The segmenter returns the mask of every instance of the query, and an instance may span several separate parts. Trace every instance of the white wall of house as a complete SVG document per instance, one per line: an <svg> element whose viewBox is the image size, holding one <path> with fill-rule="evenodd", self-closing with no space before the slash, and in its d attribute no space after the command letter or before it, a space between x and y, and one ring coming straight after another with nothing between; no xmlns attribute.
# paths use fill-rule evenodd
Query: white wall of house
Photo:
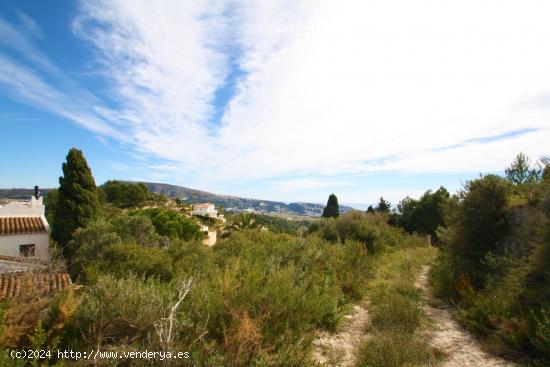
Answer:
<svg viewBox="0 0 550 367"><path fill-rule="evenodd" d="M21 256L20 249L20 245L24 245L35 244L35 257L48 258L49 238L50 227L45 217L45 208L42 197L36 198L32 196L30 202L12 202L0 207L0 217L40 217L45 227L46 232L36 233L14 234L4 234L0 235L0 255L14 257Z"/></svg>
<svg viewBox="0 0 550 367"><path fill-rule="evenodd" d="M218 213L213 204L209 204L211 205L205 206L206 205L196 206L194 204L192 214L195 215L217 217Z"/></svg>
<svg viewBox="0 0 550 367"><path fill-rule="evenodd" d="M0 236L0 255L13 257L17 257L21 256L19 245L35 244L35 257L47 258L48 256L49 233L34 233L32 234L26 234L4 235Z"/></svg>
<svg viewBox="0 0 550 367"><path fill-rule="evenodd" d="M197 205L193 205L193 210L192 214L195 215L200 215L206 217L210 217L215 218L218 216L218 212L214 206L214 204L210 204L206 205L204 204L201 204Z"/></svg>

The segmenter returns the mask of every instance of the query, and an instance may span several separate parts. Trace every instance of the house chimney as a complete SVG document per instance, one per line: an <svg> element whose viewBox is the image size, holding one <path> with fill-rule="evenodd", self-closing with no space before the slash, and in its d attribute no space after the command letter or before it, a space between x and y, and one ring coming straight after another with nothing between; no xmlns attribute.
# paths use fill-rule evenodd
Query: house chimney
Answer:
<svg viewBox="0 0 550 367"><path fill-rule="evenodd" d="M40 196L39 186L35 186L34 189L34 197L38 200Z"/></svg>

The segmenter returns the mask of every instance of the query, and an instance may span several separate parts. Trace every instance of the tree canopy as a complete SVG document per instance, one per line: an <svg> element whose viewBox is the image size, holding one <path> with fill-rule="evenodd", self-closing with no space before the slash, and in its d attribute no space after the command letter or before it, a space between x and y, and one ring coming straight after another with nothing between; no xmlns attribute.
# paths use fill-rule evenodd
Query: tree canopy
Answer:
<svg viewBox="0 0 550 367"><path fill-rule="evenodd" d="M397 206L398 211L400 215L398 220L398 224L409 232L417 232L436 236L436 231L438 227L444 225L444 210L450 198L450 193L443 187L441 187L433 193L431 190L426 191L418 201L408 197L402 200Z"/></svg>
<svg viewBox="0 0 550 367"><path fill-rule="evenodd" d="M114 180L110 180L101 186L101 188L105 193L105 200L120 208L138 207L143 205L148 196L149 192L148 188L143 183L126 183Z"/></svg>

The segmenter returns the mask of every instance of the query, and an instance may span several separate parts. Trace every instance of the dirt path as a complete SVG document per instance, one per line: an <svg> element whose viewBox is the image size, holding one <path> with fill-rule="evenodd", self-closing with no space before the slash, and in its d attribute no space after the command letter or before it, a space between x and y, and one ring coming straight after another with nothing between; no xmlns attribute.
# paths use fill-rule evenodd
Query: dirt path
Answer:
<svg viewBox="0 0 550 367"><path fill-rule="evenodd" d="M342 367L349 367L354 365L356 348L365 340L366 335L365 331L368 323L368 314L367 305L363 303L364 304L354 305L351 313L345 316L344 321L336 333L320 332L318 338L314 343L313 360L324 366L329 366L334 365Z"/></svg>
<svg viewBox="0 0 550 367"><path fill-rule="evenodd" d="M424 311L429 318L436 324L436 329L433 333L432 338L432 345L440 350L447 355L446 359L441 365L445 367L475 367L482 366L487 367L516 366L515 364L490 355L482 350L477 340L463 329L452 317L449 311L443 308L436 308L431 306L425 301ZM429 270L429 266L424 265L415 285L423 290L425 297L430 298L427 286L427 275Z"/></svg>

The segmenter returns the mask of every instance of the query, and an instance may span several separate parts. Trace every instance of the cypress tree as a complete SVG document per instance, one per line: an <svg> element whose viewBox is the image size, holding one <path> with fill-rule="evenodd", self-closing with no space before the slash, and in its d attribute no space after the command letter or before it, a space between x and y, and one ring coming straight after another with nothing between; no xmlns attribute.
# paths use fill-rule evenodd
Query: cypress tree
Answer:
<svg viewBox="0 0 550 367"><path fill-rule="evenodd" d="M338 200L335 194L331 194L328 199L327 204L323 211L322 217L338 217L339 215L339 207Z"/></svg>
<svg viewBox="0 0 550 367"><path fill-rule="evenodd" d="M64 256L67 260L71 260L76 250L68 246L74 231L78 228L83 227L90 221L97 217L99 208L98 193L92 173L81 151L73 147L69 152L66 158L66 163L62 164L63 176L59 178L60 187L59 188L58 201L54 217L52 232L52 237L62 248Z"/></svg>

